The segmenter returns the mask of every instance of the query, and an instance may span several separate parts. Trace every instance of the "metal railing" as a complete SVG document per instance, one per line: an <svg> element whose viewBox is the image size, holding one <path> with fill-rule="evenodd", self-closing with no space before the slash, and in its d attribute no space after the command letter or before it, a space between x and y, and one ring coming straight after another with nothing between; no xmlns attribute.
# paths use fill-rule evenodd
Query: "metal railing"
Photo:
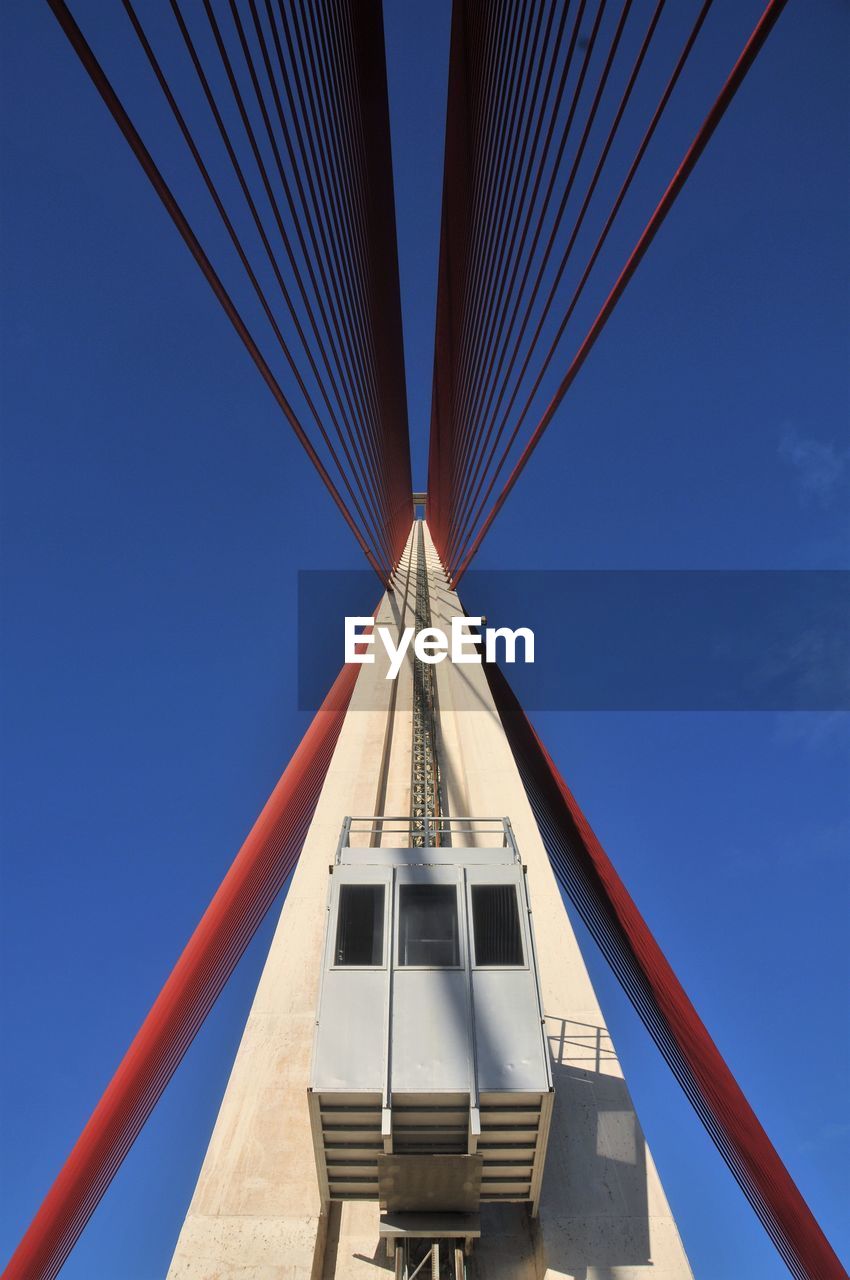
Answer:
<svg viewBox="0 0 850 1280"><path fill-rule="evenodd" d="M507 816L477 817L470 816L394 815L370 815L366 816L347 816L343 823L335 861L339 864L343 848L352 848L352 836L358 845L375 848L382 844L388 847L413 848L415 839L418 847L432 848L465 847L465 841L511 849L515 862L521 861L510 821Z"/></svg>

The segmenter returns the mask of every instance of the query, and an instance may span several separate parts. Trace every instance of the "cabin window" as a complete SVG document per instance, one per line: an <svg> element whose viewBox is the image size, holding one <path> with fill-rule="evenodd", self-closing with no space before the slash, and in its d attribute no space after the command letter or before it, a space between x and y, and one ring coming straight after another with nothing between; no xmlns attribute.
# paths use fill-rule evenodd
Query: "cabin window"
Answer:
<svg viewBox="0 0 850 1280"><path fill-rule="evenodd" d="M500 885L481 884L471 886L471 897L475 963L480 966L523 966L524 959L516 890L514 884Z"/></svg>
<svg viewBox="0 0 850 1280"><path fill-rule="evenodd" d="M343 884L340 888L336 942L334 963L339 966L380 966L383 960L384 914L384 885L368 885Z"/></svg>
<svg viewBox="0 0 850 1280"><path fill-rule="evenodd" d="M457 967L460 963L457 893L453 885L401 885L399 891L399 962L400 966Z"/></svg>

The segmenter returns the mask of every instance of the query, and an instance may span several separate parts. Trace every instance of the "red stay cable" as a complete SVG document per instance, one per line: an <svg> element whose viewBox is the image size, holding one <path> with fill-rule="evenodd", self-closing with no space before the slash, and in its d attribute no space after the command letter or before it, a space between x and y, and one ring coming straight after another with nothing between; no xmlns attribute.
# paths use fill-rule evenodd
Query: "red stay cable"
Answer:
<svg viewBox="0 0 850 1280"><path fill-rule="evenodd" d="M625 289L716 129L785 6L788 0L770 0L717 99L710 110L641 236L564 376L550 403L517 461L510 475L461 564L453 576L453 585L457 584L476 553L531 455L600 334Z"/></svg>
<svg viewBox="0 0 850 1280"><path fill-rule="evenodd" d="M323 438L334 463L359 515L363 518L363 513L331 443L323 429L319 415L265 294L194 139L136 13L131 0L123 0L123 5L131 24L214 204L294 377ZM267 246L268 253L272 257L271 248Z"/></svg>
<svg viewBox="0 0 850 1280"><path fill-rule="evenodd" d="M210 0L201 1L246 136L291 270L303 303L305 313L349 437L350 427L345 415L345 406L354 419L356 414L334 344L321 293L316 282L312 261L307 253L293 198L252 62L248 64L253 88L271 144L278 173L285 192L296 237L303 256L320 315L327 334L338 381L312 305L291 239L287 232L251 118L214 10ZM274 254L269 255L301 344L328 410L336 435L373 523L379 523L377 514L363 492L360 478L362 469L355 467L338 419L332 407L301 321L274 261ZM208 80L195 51L193 62L237 177L242 171ZM180 25L182 35L191 51L194 45L179 7L180 0L171 0L171 6ZM243 175L240 182L261 236L266 244L265 233ZM392 554L387 550L388 561L392 562Z"/></svg>
<svg viewBox="0 0 850 1280"><path fill-rule="evenodd" d="M130 1046L4 1272L2 1280L53 1280L124 1158L261 921L296 864L339 735L360 667L354 663L342 669Z"/></svg>
<svg viewBox="0 0 850 1280"><path fill-rule="evenodd" d="M571 95L570 104L546 188L528 256L519 286L516 292L510 320L505 328L505 307L499 320L495 335L495 343L485 375L485 387L491 371L492 364L504 334L504 344L500 364L504 358L520 307L561 164L604 13L607 0L600 0L587 42L584 46L579 73ZM538 168L538 178L542 179L544 169L573 58L579 39L587 0L579 0L578 6L562 70L542 156ZM527 210L523 236L527 232L533 212L538 183L535 182L534 194ZM521 261L518 257L506 301L506 308L512 296L513 283ZM479 406L476 421L476 436L480 437L480 420L483 412ZM451 524L452 534L457 520L457 510L453 508Z"/></svg>
<svg viewBox="0 0 850 1280"><path fill-rule="evenodd" d="M368 447L363 438L363 422L368 420L370 411L363 384L358 378L353 344L344 337L341 316L341 296L330 287L325 260L317 242L315 219L309 216L304 189L289 129L276 86L267 45L254 0L250 1L258 43L289 160L289 168L301 206L299 215L289 178L277 141L265 95L256 67L236 0L229 0L232 18L279 178L285 194L295 234L314 294L350 417L342 419L351 449L343 447L350 466L354 455L377 510L383 503L377 489L379 483L376 461L363 456L361 449L368 455ZM312 260L301 226L305 226L313 255ZM383 512L384 530L388 515ZM367 500L361 488L362 500Z"/></svg>
<svg viewBox="0 0 850 1280"><path fill-rule="evenodd" d="M301 23L294 7L290 20L282 0L278 0L277 8L291 64L301 69L294 79L308 139L317 183L322 199L333 215L332 242L348 248L343 260L347 266L348 291L358 304L359 322L356 326L368 337L372 365L377 369L374 347L374 320L368 274L364 211L351 192L346 196L342 182L350 172L351 156L345 146L341 100L347 88L339 62L332 69L328 60L319 61L308 36L305 13L301 4ZM386 475L387 459L382 457L382 490L387 493L388 510L393 506ZM310 15L315 43L320 55L325 50L316 33L314 11L310 5ZM374 450L382 451L381 433L370 422L370 433L374 438ZM271 8L271 0L265 0L269 21L276 36L277 28Z"/></svg>
<svg viewBox="0 0 850 1280"><path fill-rule="evenodd" d="M355 97L361 139L370 286L374 295L373 328L382 411L382 428L392 505L392 526L395 532L394 554L397 567L410 530L412 487L399 276L383 15L380 0L360 0L347 6L347 24L356 92Z"/></svg>
<svg viewBox="0 0 850 1280"><path fill-rule="evenodd" d="M585 286L642 160L714 0L704 0L667 84L616 197L592 252L579 280L516 423L508 438L487 489L468 525L470 531L474 529L488 500L556 350L565 329L582 295ZM569 241L561 266L561 272L573 245L603 165L608 147L616 131L617 123L615 119ZM473 509L493 461L498 443L498 437L492 447L471 505ZM624 107L631 88L627 86L618 115ZM519 381L506 411L507 415L519 389ZM547 302L547 309L555 295L551 289Z"/></svg>
<svg viewBox="0 0 850 1280"><path fill-rule="evenodd" d="M582 129L580 139L573 156L569 174L559 202L558 207L540 263L537 275L526 308L525 314L516 341L504 380L503 386L496 399L493 410L493 419L474 467L471 472L471 477L469 486L470 490L475 482L481 463L484 457L484 449L495 424L502 401L516 358L520 350L531 315L548 262L556 241L561 224L572 190L590 134L605 89L621 39L631 8L632 0L623 0L621 12L614 35L602 68L594 95ZM543 315L539 321L522 365L518 375L516 388L511 399L511 404L515 401L516 395L524 377L546 316L554 298L554 294L572 247L572 240L567 246L559 272L550 289L549 295L543 309ZM649 38L641 46L630 81L622 100L622 110L625 110L625 103L631 92L631 86L643 60L646 48L652 35L653 27L659 16L665 0L658 0L649 29ZM604 146L597 172L591 181L592 188L602 167L614 134L620 122L621 111L618 111L612 129ZM454 545L462 545L465 540L467 520L458 511L458 523ZM493 444L494 452L502 435L509 411L509 407L504 414ZM470 508L473 506L483 484L486 471L483 471L475 492L475 497L470 504ZM584 213L594 191L590 191L583 204L580 219L584 218ZM488 405L491 401L495 387L495 382L488 398Z"/></svg>
<svg viewBox="0 0 850 1280"><path fill-rule="evenodd" d="M510 158L510 168L502 187L497 218L490 232L490 240L487 246L487 270L483 272L479 300L474 304L481 312L474 335L464 334L467 351L462 363L460 381L478 383L482 352L487 350L495 312L501 308L502 293L501 289L509 263L505 245L510 239L511 251L518 231L524 193L528 184L528 169L532 162L532 149L528 146L533 124L538 117L537 104L549 50L551 54L550 71L554 72L554 65L560 46L551 36L558 5L556 0L551 0L544 30L542 23L544 8L540 6L532 44L529 51L529 74L524 86L519 112L522 125L521 136L515 139ZM458 418L464 420L469 393L463 390L460 395ZM566 7L561 5L562 19L566 20ZM523 169L526 169L526 181L522 182ZM539 41L541 53L537 56Z"/></svg>
<svg viewBox="0 0 850 1280"><path fill-rule="evenodd" d="M609 130L566 244L554 278L549 287L546 299L515 382L514 389L502 414L501 422L489 452L485 457L486 439L473 478L480 473L475 491L468 505L467 517L459 527L457 546L464 546L467 529L474 529L480 508L476 512L476 505L512 409L515 403L541 334L556 297L558 289L586 215L662 13L666 0L657 0L655 6ZM599 99L598 92L575 156L571 173L550 235L550 245L554 243L574 175L585 145ZM556 342L551 348L538 373L511 438L515 439L554 353ZM496 414L507 384L507 380L496 405ZM496 419L494 415L488 437ZM548 248L544 258L544 264L548 257ZM624 7L623 18L627 15Z"/></svg>
<svg viewBox="0 0 850 1280"><path fill-rule="evenodd" d="M450 378L452 390L451 474L453 491L457 483L458 443L462 439L464 424L459 398L459 377L461 352L470 312L469 297L471 282L480 255L480 235L481 205L487 199L489 174L499 147L499 139L506 113L506 95L499 93L499 69L509 49L517 47L516 32L521 7L518 3L509 11L496 6L484 7L477 23L473 25L468 5L461 3L457 6L466 26L467 74L471 97L464 105L464 113L468 118L470 145L469 208L464 219L465 229L462 263L462 282L458 272L458 343L453 345ZM452 124L447 118L447 130Z"/></svg>
<svg viewBox="0 0 850 1280"><path fill-rule="evenodd" d="M159 170L63 0L46 0L158 195L273 395L354 535L369 562L382 582L386 583L386 575L370 550L329 475L248 329Z"/></svg>
<svg viewBox="0 0 850 1280"><path fill-rule="evenodd" d="M487 317L487 297L491 281L495 239L502 224L505 200L512 185L513 171L519 165L518 130L522 123L531 86L543 16L543 6L538 4L533 38L529 39L535 9L527 8L527 25L516 31L507 51L500 56L496 72L498 93L494 118L495 127L489 153L483 157L480 180L472 213L472 224L475 229L474 252L471 256L464 303L462 343L455 380L457 386L455 415L458 424L460 444L466 417L466 400L465 385L471 369L475 369L480 334ZM518 5L513 13L518 16L520 12Z"/></svg>
<svg viewBox="0 0 850 1280"><path fill-rule="evenodd" d="M276 28L272 20L271 33L282 74L281 78L290 109L291 126L285 113L272 62L269 45L261 22L256 0L249 0L249 9L276 115L285 143L296 188L322 283L329 301L338 342L348 356L354 388L362 408L362 415L355 415L355 428L360 444L368 459L370 474L380 486L380 461L366 426L377 414L377 405L368 376L368 364L363 355L363 333L351 319L351 301L348 288L343 285L336 270L336 258L327 239L313 182L289 76L285 72ZM379 501L385 524L388 518L386 496L382 491ZM303 180L295 154L296 144L304 172ZM245 32L239 19L240 44ZM244 43L246 59L251 55ZM270 0L266 1L271 14Z"/></svg>
<svg viewBox="0 0 850 1280"><path fill-rule="evenodd" d="M601 931L592 930L660 1048L667 1037L673 1052L664 1054L793 1275L803 1280L847 1280L845 1271L660 948L638 908L499 668L487 667L488 681L557 877L586 920L587 901L605 923ZM625 972L612 962L611 943L626 960Z"/></svg>

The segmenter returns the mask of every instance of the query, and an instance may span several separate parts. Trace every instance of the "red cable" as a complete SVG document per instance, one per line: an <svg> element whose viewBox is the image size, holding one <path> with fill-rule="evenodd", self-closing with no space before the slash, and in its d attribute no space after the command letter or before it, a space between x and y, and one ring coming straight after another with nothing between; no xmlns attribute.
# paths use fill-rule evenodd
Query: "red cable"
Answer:
<svg viewBox="0 0 850 1280"><path fill-rule="evenodd" d="M272 71L267 45L254 0L248 0L261 54L279 121L301 210L299 214L276 138L266 100L254 62L237 4L230 0L230 9L245 63L286 198L297 240L313 290L350 418L342 417L347 437L367 486L371 491L374 511L383 508L379 488L379 465L376 457L372 457L364 430L372 412L362 373L353 357L355 345L343 336L342 305L339 293L330 287L325 266L325 258L319 250L313 218L309 216L305 194L288 126ZM309 254L302 227L306 226L314 257ZM384 533L388 513L384 510ZM316 281L317 269L322 289ZM351 459L347 449L346 456L351 466Z"/></svg>
<svg viewBox="0 0 850 1280"><path fill-rule="evenodd" d="M469 101L474 88L470 83L471 36L468 6L457 1L452 7L444 150L444 164L441 217L429 452L427 518L437 551L444 564L446 525L453 498L452 444L454 415L454 394L453 377L460 330L460 309L468 258L473 146Z"/></svg>
<svg viewBox="0 0 850 1280"><path fill-rule="evenodd" d="M550 403L517 461L505 485L483 524L462 563L454 574L453 585L457 584L477 551L557 409L584 362L630 280L717 127L788 0L769 0L763 14L675 174L563 378Z"/></svg>
<svg viewBox="0 0 850 1280"><path fill-rule="evenodd" d="M503 317L516 277L516 272L524 248L528 227L542 177L560 102L566 82L566 72L569 67L569 54L561 77L541 159L537 168L530 198L527 202L527 210L519 252L507 291L504 284L513 259L519 224L514 225L507 251L497 265L496 278L497 308ZM528 153L522 188L527 189L531 181L531 174L547 111L555 70L563 41L569 9L569 5L557 4L557 0L553 8L560 8L559 23L552 46L552 53L532 142L529 148L527 135L522 150ZM487 331L486 340L489 348L493 327L492 319ZM550 43L547 29L546 45Z"/></svg>
<svg viewBox="0 0 850 1280"><path fill-rule="evenodd" d="M332 756L360 668L352 663L341 671L171 973L6 1268L3 1280L51 1280L58 1272L258 926L296 864Z"/></svg>
<svg viewBox="0 0 850 1280"><path fill-rule="evenodd" d="M512 447L567 325L573 313L621 206L705 20L713 0L705 0L701 8L655 111L578 283L514 428L506 444L487 490L472 519L467 521L468 529L474 529ZM563 257L559 273L559 280L571 251L618 125L618 120L625 106L643 54L642 48L621 103ZM484 480L491 466L498 443L498 437L492 447L471 505L475 506ZM547 299L547 310L554 298L554 286ZM515 398L516 390L505 412L505 421ZM532 349L541 329L540 323L532 343ZM651 37L652 23L646 38ZM518 390L523 374L516 384Z"/></svg>
<svg viewBox="0 0 850 1280"><path fill-rule="evenodd" d="M504 313L499 319L496 332L496 351L504 332L506 344L515 323L538 243L572 124L607 0L600 0L591 33L585 48L580 73L573 91L570 105L544 197L541 212L533 237L530 251L515 300L511 318L505 330ZM559 81L558 89L537 176L541 179L567 82L577 44L587 0L580 0ZM536 180L531 201L528 206L523 235L523 246L533 210L539 184ZM510 301L521 256L517 259L505 302ZM451 525L452 533L456 522L457 509L453 507ZM489 366L484 377L489 378L490 370ZM480 408L477 415L480 421L481 413Z"/></svg>
<svg viewBox="0 0 850 1280"><path fill-rule="evenodd" d="M500 670L490 665L486 670L496 706L515 757L556 876L586 920L646 1024L793 1274L801 1280L848 1280L845 1271L753 1111L605 851Z"/></svg>
<svg viewBox="0 0 850 1280"><path fill-rule="evenodd" d="M547 59L546 50L552 48L552 72L559 45L557 41L552 42L552 27L558 6L556 0L551 0L542 39L542 55L536 57L544 9L540 7L533 41L530 51L529 77L525 82L520 110L520 122L524 121L521 138L515 138L512 146L510 172L506 181L500 184L502 188L497 224L493 226L487 248L488 271L484 272L479 305L482 315L472 339L464 332L464 351L460 363L460 417L465 419L472 383L480 382L482 348L486 354L495 313L502 306L502 292L507 266L505 247L511 227L511 249L517 232L523 191L528 182L521 184L524 157L528 156L529 166L532 159L528 144L533 122L537 114L537 102ZM561 6L562 22L566 20L566 6ZM531 88L531 66L535 67ZM532 103L528 106L529 91Z"/></svg>
<svg viewBox="0 0 850 1280"><path fill-rule="evenodd" d="M553 246L562 216L575 179L584 148L615 57L625 22L633 0L623 0L619 21L603 67L585 124L541 261L518 335L509 362L502 390L497 398L494 413L497 414L504 390L505 381L510 377ZM585 52L581 70L574 93L572 107L563 135L562 148L570 133L574 113L580 99L604 9L604 0L598 9ZM507 347L506 343L496 369L496 380L492 383L480 419L486 421L501 372L502 364ZM495 415L481 447L486 448L495 420ZM458 536L458 525L464 513L458 511L455 526L454 542ZM554 186L561 151L552 174L550 189ZM520 304L526 278L517 299L517 311ZM454 548L450 547L450 560L454 559ZM542 230L543 219L542 215L537 228ZM516 309L510 325L512 330L516 315ZM532 256L537 242L536 234Z"/></svg>
<svg viewBox="0 0 850 1280"><path fill-rule="evenodd" d="M321 423L314 404L304 384L291 353L246 253L183 116L130 0L123 0L124 7L133 28L205 184L263 309L264 313L303 394L308 407L321 430ZM327 438L323 437L336 466L362 520L363 515L333 448Z"/></svg>
<svg viewBox="0 0 850 1280"><path fill-rule="evenodd" d="M547 296L488 456L485 461L484 453L510 374L509 368L497 401L493 418L473 475L472 484L480 474L475 491L469 502L465 519L459 523L457 545L463 547L469 527L474 529L478 513L470 520L496 451L552 306L588 209L662 12L666 0L658 0L655 7L600 154ZM566 203L585 147L629 7L630 0L626 0L612 47L577 150L543 258L537 280L515 348L518 352L537 292L566 207ZM556 340L543 363L511 439L515 439L557 345Z"/></svg>
<svg viewBox="0 0 850 1280"><path fill-rule="evenodd" d="M512 173L517 157L517 112L524 113L532 75L532 60L539 37L544 9L538 5L533 44L529 42L529 27L534 16L532 6L526 6L528 26L520 27L515 24L506 34L506 49L499 51L496 61L495 75L497 87L509 86L508 92L498 93L495 112L487 112L493 123L489 145L483 155L471 219L475 232L464 294L462 327L463 337L454 380L457 387L455 418L461 428L464 423L465 382L468 376L468 360L470 347L477 349L479 333L486 318L485 298L495 238L510 183L505 172ZM519 17L521 10L517 5L513 11L514 20Z"/></svg>
<svg viewBox="0 0 850 1280"><path fill-rule="evenodd" d="M309 9L315 44L322 55L321 64L307 33L307 19L301 3L301 24L293 7L291 31L294 35L301 66L308 68L304 81L316 138L320 150L322 163L317 168L330 183L337 235L356 255L357 276L361 291L361 305L369 319L362 322L368 331L372 331L371 300L368 289L367 254L362 205L355 200L352 189L350 171L350 151L341 154L340 143L343 138L343 120L340 99L342 91L342 71L337 63L336 74L332 74L325 44L317 37L313 7ZM292 58L292 41L284 3L278 0L278 9ZM344 168L348 169L348 192L342 186ZM330 111L334 115L334 127L331 128Z"/></svg>
<svg viewBox="0 0 850 1280"><path fill-rule="evenodd" d="M332 269L332 259L314 198L310 209L295 152L292 135L300 140L289 78L284 73L282 80L293 114L292 129L285 113L272 65L269 47L260 18L256 0L247 0L265 74L289 162L289 168L300 204L301 215L297 220L294 205L288 196L301 250L309 269L310 259L301 229L305 225L332 323L323 315L326 330L334 334L336 351L345 365L345 371L360 408L354 415L356 430L368 423L377 405L371 397L364 363L359 359L360 345L348 324L343 292ZM264 93L255 69L245 29L235 0L231 0L231 12L245 60L284 188L289 187ZM310 179L302 140L299 147L306 178ZM315 293L319 296L315 280L311 275Z"/></svg>
<svg viewBox="0 0 850 1280"><path fill-rule="evenodd" d="M308 159L307 148L297 111L290 77L286 74L282 50L273 17L270 0L266 0L267 14L283 87L290 110L292 128L304 172L303 180L296 160L289 123L285 114L256 0L249 0L249 7L279 125L285 140L296 187L321 276L337 326L341 326L340 343L349 355L358 400L364 407L361 423L359 416L355 417L355 426L362 449L369 462L370 473L380 489L379 502L385 523L388 518L388 499L382 484L383 474L377 448L375 430L378 414L377 396L365 347L365 331L353 318L351 286L342 280L338 244L329 241L326 232L327 205L317 193Z"/></svg>
<svg viewBox="0 0 850 1280"><path fill-rule="evenodd" d="M291 26L282 0L278 0L278 10L291 62L296 65L293 35L302 74L294 78L311 145L311 154L323 201L329 196L328 204L333 216L333 234L337 243L348 246L347 262L352 294L356 293L362 331L368 335L374 364L374 320L366 259L366 241L362 217L355 217L355 209L363 214L362 207L352 198L350 183L348 197L343 189L343 171L346 167L350 173L350 155L339 150L343 132L340 99L343 88L341 67L337 64L334 75L326 58L320 68L307 32L306 19L301 5L301 24L294 9ZM315 32L313 7L309 10L317 48L323 48ZM374 443L377 450L382 450L382 439L379 435ZM272 18L270 0L265 0L270 22ZM382 472L386 475L386 458L382 457ZM388 491L388 482L385 477L383 484L384 491ZM387 503L390 508L393 502L388 494ZM305 106L304 99L305 90L309 112Z"/></svg>
<svg viewBox="0 0 850 1280"><path fill-rule="evenodd" d="M248 111L226 46L210 0L202 0L203 5L219 56L268 200L286 255L303 303L311 331L315 340L337 403L345 421L344 402L351 414L355 412L331 341L335 367L344 387L342 393L334 375L293 247L286 230ZM359 468L355 468L338 419L328 398L300 319L277 269L275 273L283 293L302 346L327 408L340 445L351 468L364 504L369 509L373 523L377 523L374 510L363 492ZM237 177L242 172L208 82L195 52L193 61ZM304 253L303 238L288 183L277 146L272 137L272 149L290 209L299 245ZM329 333L323 304L315 280L312 265L307 255L305 261L322 320ZM267 131L271 134L271 127L255 77L254 65L249 62L249 71ZM179 8L179 0L170 1L190 51L194 46ZM267 243L260 219L243 177L240 182L263 240ZM350 439L350 426L346 419L345 426ZM391 563L393 556L387 551Z"/></svg>
<svg viewBox="0 0 850 1280"><path fill-rule="evenodd" d="M581 0L573 25L571 37L562 67L546 138L526 212L523 245L554 132L557 115L562 101L582 21L586 0ZM516 277L517 263L505 294L506 269L492 273L498 276L495 307L487 317L484 358L492 347L494 333L499 334ZM526 187L530 177L532 161L540 139L545 111L564 34L569 10L569 5L560 5L561 13L540 114L538 118L526 172ZM463 402L457 417L463 424L461 447L465 471L469 447L478 425L475 418L469 425L465 420L470 407L477 401L483 366L480 360L474 378L466 379ZM544 217L548 199L548 192L542 214ZM554 182L557 163L554 168L551 181Z"/></svg>
<svg viewBox="0 0 850 1280"><path fill-rule="evenodd" d="M412 486L397 243L383 15L380 0L359 0L347 7L362 138L366 141L363 149L370 276L375 299L374 326L377 365L384 412L382 418L394 508L392 514L396 536L394 551L396 568L406 543L412 516Z"/></svg>
<svg viewBox="0 0 850 1280"><path fill-rule="evenodd" d="M459 341L453 344L451 369L452 433L450 465L453 491L457 483L458 441L463 426L458 383L463 335L467 322L470 280L476 264L479 246L479 219L481 202L486 199L486 181L497 146L496 140L504 117L505 97L494 94L498 87L498 68L506 47L511 46L521 6L515 5L506 18L502 8L484 6L477 23L464 23L467 29L464 47L473 51L474 58L467 57L467 81L471 98L463 108L469 119L470 156L471 168L468 182L469 208L465 216L465 236L462 254L462 275L458 272L458 290L456 304Z"/></svg>
<svg viewBox="0 0 850 1280"><path fill-rule="evenodd" d="M213 267L178 204L63 0L47 0L48 4L154 188L277 402L352 531L367 559L382 581L386 583L385 572L378 564L346 507L332 480Z"/></svg>
<svg viewBox="0 0 850 1280"><path fill-rule="evenodd" d="M397 255L387 249L396 245L382 12L375 0L366 0L337 13L331 6L321 7L322 27L317 29L317 6L307 6L314 40L327 68L331 62L330 45L334 47L336 75L345 90L339 100L346 132L345 155L349 193L357 206L367 272L371 325L382 405L381 425L383 453L386 461L396 565L409 531L411 511L411 484Z"/></svg>

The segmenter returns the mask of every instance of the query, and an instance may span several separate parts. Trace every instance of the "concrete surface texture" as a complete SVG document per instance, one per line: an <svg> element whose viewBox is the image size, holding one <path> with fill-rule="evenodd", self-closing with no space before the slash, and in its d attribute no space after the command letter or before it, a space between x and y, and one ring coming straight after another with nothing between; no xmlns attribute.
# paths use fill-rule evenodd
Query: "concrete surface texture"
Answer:
<svg viewBox="0 0 850 1280"><path fill-rule="evenodd" d="M369 1203L321 1204L315 1170L307 1097L329 873L343 819L349 814L410 812L412 654L395 682L385 680L386 662L377 651L375 664L363 666L292 885L288 893L168 1276L172 1280L367 1280L392 1270L378 1236L378 1205ZM692 1272L640 1125L481 667L436 665L438 754L448 814L509 816L528 875L555 1089L555 1106L538 1220L532 1221L523 1205L484 1206L481 1238L469 1260L469 1280L685 1280ZM411 535L393 593L384 597L376 620L386 626L413 625L415 540ZM447 582L426 530L432 622L447 631L462 608Z"/></svg>

